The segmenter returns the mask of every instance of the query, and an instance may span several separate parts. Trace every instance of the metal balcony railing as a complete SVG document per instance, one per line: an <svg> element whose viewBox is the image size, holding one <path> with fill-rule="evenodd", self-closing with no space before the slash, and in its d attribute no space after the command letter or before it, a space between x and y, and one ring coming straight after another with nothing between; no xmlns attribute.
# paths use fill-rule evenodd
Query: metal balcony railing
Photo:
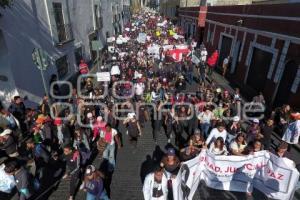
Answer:
<svg viewBox="0 0 300 200"><path fill-rule="evenodd" d="M53 28L56 28L57 32L56 45L60 46L61 45L62 45L67 42L71 40L73 40L73 34L71 24L59 24L61 25L57 25Z"/></svg>

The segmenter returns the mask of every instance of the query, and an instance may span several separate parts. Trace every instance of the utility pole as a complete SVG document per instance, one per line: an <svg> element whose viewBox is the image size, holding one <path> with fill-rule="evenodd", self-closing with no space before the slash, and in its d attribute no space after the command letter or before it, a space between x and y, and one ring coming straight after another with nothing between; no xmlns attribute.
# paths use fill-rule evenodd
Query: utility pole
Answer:
<svg viewBox="0 0 300 200"><path fill-rule="evenodd" d="M49 93L47 87L46 80L45 82L44 72L47 68L49 65L49 57L46 52L39 48L34 48L33 52L32 53L32 58L34 63L35 63L37 67L40 71L43 84L43 85L45 92L45 93L48 98L50 103Z"/></svg>

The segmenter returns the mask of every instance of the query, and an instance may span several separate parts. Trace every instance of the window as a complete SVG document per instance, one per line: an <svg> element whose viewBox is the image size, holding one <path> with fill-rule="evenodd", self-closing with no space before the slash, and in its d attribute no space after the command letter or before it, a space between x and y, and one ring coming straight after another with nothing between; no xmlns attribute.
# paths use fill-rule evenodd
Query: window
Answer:
<svg viewBox="0 0 300 200"><path fill-rule="evenodd" d="M68 40L70 40L72 39L71 28L70 24L65 24L65 21L63 11L62 3L53 3L53 13L55 21L58 39L57 43L62 43Z"/></svg>
<svg viewBox="0 0 300 200"><path fill-rule="evenodd" d="M75 49L74 53L77 66L79 66L80 62L80 61L83 57L82 47L79 47Z"/></svg>
<svg viewBox="0 0 300 200"><path fill-rule="evenodd" d="M98 6L100 5L94 5L94 14L95 24L95 28L96 30L104 28L103 27L103 20L101 12L101 7Z"/></svg>
<svg viewBox="0 0 300 200"><path fill-rule="evenodd" d="M291 92L296 93L297 93L298 88L300 84L300 67L299 67L295 78L291 89Z"/></svg>
<svg viewBox="0 0 300 200"><path fill-rule="evenodd" d="M68 65L67 57L66 55L56 60L56 64L58 77L60 79L64 78L68 73L69 70Z"/></svg>

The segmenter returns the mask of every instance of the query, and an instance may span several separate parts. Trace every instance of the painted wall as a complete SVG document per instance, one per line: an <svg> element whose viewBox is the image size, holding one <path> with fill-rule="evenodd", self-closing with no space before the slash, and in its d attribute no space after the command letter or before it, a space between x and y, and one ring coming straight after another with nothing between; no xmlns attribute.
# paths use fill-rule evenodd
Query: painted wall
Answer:
<svg viewBox="0 0 300 200"><path fill-rule="evenodd" d="M296 24L300 23L300 14L294 11L300 8L300 4L285 4L277 5L259 5L237 6L226 6L208 7L205 35L204 40L207 48L211 54L214 49L221 49L222 44L224 37L231 38L232 42L230 46L231 51L231 56L233 57L236 47L237 42L241 42L241 46L238 52L237 62L232 72L227 73L227 78L235 85L241 88L245 95L251 99L256 93L257 89L247 84L249 73L253 59L253 52L255 48L271 53L272 57L265 78L262 91L267 101L270 106L274 105L278 106L277 101L277 97L284 93L281 91L287 91L284 102L289 104L296 108L300 108L300 84L296 84L300 77L297 73L300 63L300 38L299 36L300 30ZM285 85L288 81L291 84L283 90L279 91L281 84ZM286 64L291 60L295 63L286 67ZM240 25L236 24L239 19L244 22Z"/></svg>
<svg viewBox="0 0 300 200"><path fill-rule="evenodd" d="M19 0L15 1L11 9L6 9L0 12L4 15L0 18L0 29L2 33L3 42L0 38L1 43L5 42L6 48L1 49L1 56L5 56L6 60L0 59L3 64L10 68L0 68L0 74L4 73L10 76L9 81L5 87L6 92L12 92L16 89L22 96L27 95L30 101L38 102L44 93L40 72L34 64L32 60L32 52L34 48L41 48L46 51L52 61L44 74L48 85L51 74L57 74L57 70L54 61L66 54L68 58L69 72L62 80L66 80L72 76L77 69L74 52L76 48L82 46L84 58L88 61L91 57L90 52L90 47L88 35L95 30L94 15L94 4L100 4L100 0L86 0L82 1L62 0ZM74 41L73 40L59 47L55 45L57 37L53 13L52 2L61 2L62 4L65 24L71 24ZM103 29L100 30L99 38L105 46L106 40L106 32L114 35L114 30L112 22L112 5L118 7L116 13L122 13L123 7L122 1L114 0L101 1L101 11L103 18ZM0 99L8 98L3 95L2 88L0 88ZM123 29L123 23L121 19L121 25Z"/></svg>

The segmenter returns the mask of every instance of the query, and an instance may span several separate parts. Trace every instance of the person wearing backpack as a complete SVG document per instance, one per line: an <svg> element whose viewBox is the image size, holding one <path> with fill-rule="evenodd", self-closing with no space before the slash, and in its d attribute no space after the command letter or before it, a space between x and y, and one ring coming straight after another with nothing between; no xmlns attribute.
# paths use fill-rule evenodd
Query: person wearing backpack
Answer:
<svg viewBox="0 0 300 200"><path fill-rule="evenodd" d="M27 166L30 168L30 171L32 174L36 178L35 180L36 182L40 182L46 172L50 159L50 154L46 148L42 143L35 144L33 139L31 138L29 138L26 142L26 149L28 150L28 154L27 157L29 158Z"/></svg>
<svg viewBox="0 0 300 200"><path fill-rule="evenodd" d="M63 179L65 179L69 178L70 185L69 186L69 200L73 200L79 180L80 176L81 162L80 154L78 150L72 150L74 149L70 146L72 145L67 145L63 148L64 156L64 160L66 163L66 171L64 177L63 175Z"/></svg>

